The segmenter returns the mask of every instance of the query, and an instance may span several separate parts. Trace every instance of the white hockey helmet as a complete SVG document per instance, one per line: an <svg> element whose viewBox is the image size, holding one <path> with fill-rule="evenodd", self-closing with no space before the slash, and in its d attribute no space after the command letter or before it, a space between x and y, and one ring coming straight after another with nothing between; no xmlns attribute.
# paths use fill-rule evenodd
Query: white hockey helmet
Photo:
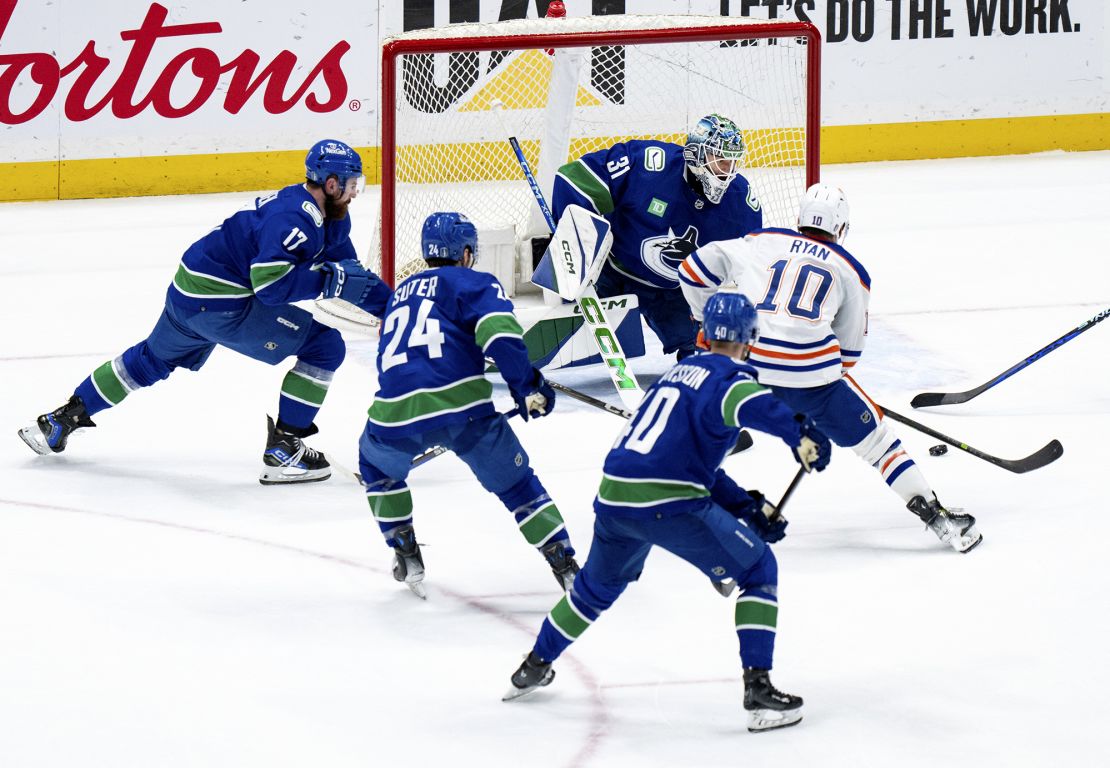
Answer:
<svg viewBox="0 0 1110 768"><path fill-rule="evenodd" d="M809 187L800 202L798 223L799 229L808 228L819 230L833 236L839 244L846 239L849 226L849 206L845 193L840 188L824 183L818 183Z"/></svg>

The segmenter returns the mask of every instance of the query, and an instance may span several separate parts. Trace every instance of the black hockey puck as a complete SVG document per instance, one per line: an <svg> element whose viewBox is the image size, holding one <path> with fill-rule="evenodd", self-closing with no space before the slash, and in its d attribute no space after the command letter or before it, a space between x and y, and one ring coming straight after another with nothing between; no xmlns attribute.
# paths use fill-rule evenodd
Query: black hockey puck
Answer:
<svg viewBox="0 0 1110 768"><path fill-rule="evenodd" d="M948 449L946 445L942 444L938 444L933 446L929 448L929 454L932 456L941 456L947 453Z"/></svg>

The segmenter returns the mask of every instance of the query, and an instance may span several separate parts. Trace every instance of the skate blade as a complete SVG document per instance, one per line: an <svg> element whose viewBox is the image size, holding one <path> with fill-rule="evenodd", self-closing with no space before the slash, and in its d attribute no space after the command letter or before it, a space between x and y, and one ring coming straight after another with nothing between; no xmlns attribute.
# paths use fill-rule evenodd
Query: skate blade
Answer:
<svg viewBox="0 0 1110 768"><path fill-rule="evenodd" d="M331 475L331 469L313 470L302 470L290 468L272 467L267 467L260 473L259 482L263 485L278 485L302 483L317 482L327 480Z"/></svg>
<svg viewBox="0 0 1110 768"><path fill-rule="evenodd" d="M47 443L41 429L35 424L23 428L18 431L19 437L36 453L40 455L48 455L53 452Z"/></svg>
<svg viewBox="0 0 1110 768"><path fill-rule="evenodd" d="M757 709L749 712L748 731L756 733L788 727L795 725L802 720L801 708L790 710L783 710Z"/></svg>
<svg viewBox="0 0 1110 768"><path fill-rule="evenodd" d="M426 589L421 580L417 582L405 582L410 591L422 600L427 600L427 594Z"/></svg>
<svg viewBox="0 0 1110 768"><path fill-rule="evenodd" d="M982 543L983 537L973 525L963 536L955 538L952 542L953 549L962 554L966 554L974 549Z"/></svg>

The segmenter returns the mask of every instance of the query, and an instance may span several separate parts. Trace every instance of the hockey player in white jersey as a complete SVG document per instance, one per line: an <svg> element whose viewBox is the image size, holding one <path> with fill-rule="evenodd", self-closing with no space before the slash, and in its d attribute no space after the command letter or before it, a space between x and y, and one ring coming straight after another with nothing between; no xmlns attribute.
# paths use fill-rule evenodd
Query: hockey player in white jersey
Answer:
<svg viewBox="0 0 1110 768"><path fill-rule="evenodd" d="M943 507L918 467L886 423L880 410L848 373L862 355L867 329L870 278L863 265L841 246L849 227L849 207L843 191L827 184L815 184L807 190L800 204L798 230L763 228L742 238L712 242L689 255L678 268L682 288L696 321L701 322L706 301L722 284L734 283L757 304L760 332L749 358L762 384L769 385L777 396L801 413L808 415L836 444L850 448L879 471L885 481L941 540L959 552L968 552L982 541L972 516Z"/></svg>

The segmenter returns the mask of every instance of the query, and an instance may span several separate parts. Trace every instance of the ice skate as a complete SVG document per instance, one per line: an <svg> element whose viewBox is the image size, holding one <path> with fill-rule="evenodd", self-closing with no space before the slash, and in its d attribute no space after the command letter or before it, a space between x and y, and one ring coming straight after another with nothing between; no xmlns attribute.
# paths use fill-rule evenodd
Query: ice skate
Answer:
<svg viewBox="0 0 1110 768"><path fill-rule="evenodd" d="M546 663L531 651L511 678L512 686L502 698L502 701L511 701L528 695L540 688L549 685L552 681L555 675L550 663Z"/></svg>
<svg viewBox="0 0 1110 768"><path fill-rule="evenodd" d="M795 725L802 720L801 709L804 699L777 690L771 683L768 669L749 668L744 670L744 707L749 713L748 731L759 732Z"/></svg>
<svg viewBox="0 0 1110 768"><path fill-rule="evenodd" d="M556 542L544 548L542 553L549 564L556 579L564 591L569 591L580 568L572 555L566 554L564 542Z"/></svg>
<svg viewBox="0 0 1110 768"><path fill-rule="evenodd" d="M271 485L322 481L331 476L331 467L324 454L308 447L303 443L302 438L316 433L317 429L314 425L295 434L285 428L276 425L271 417L267 416L267 444L263 459L265 466L259 478L259 482L264 485Z"/></svg>
<svg viewBox="0 0 1110 768"><path fill-rule="evenodd" d="M395 553L392 568L394 580L405 583L413 593L422 599L426 599L426 590L422 582L425 574L420 545L416 542L414 530L410 524L393 532L392 536L399 544L393 548Z"/></svg>
<svg viewBox="0 0 1110 768"><path fill-rule="evenodd" d="M70 435L78 429L96 426L86 412L84 402L76 395L72 395L66 404L51 412L38 416L35 423L19 430L19 436L32 450L41 455L64 452Z"/></svg>
<svg viewBox="0 0 1110 768"><path fill-rule="evenodd" d="M934 493L933 499L927 502L923 496L916 496L907 504L907 508L921 519L937 536L942 543L948 544L959 553L969 552L981 543L982 535L977 531L975 518L958 510L949 510L941 506Z"/></svg>

